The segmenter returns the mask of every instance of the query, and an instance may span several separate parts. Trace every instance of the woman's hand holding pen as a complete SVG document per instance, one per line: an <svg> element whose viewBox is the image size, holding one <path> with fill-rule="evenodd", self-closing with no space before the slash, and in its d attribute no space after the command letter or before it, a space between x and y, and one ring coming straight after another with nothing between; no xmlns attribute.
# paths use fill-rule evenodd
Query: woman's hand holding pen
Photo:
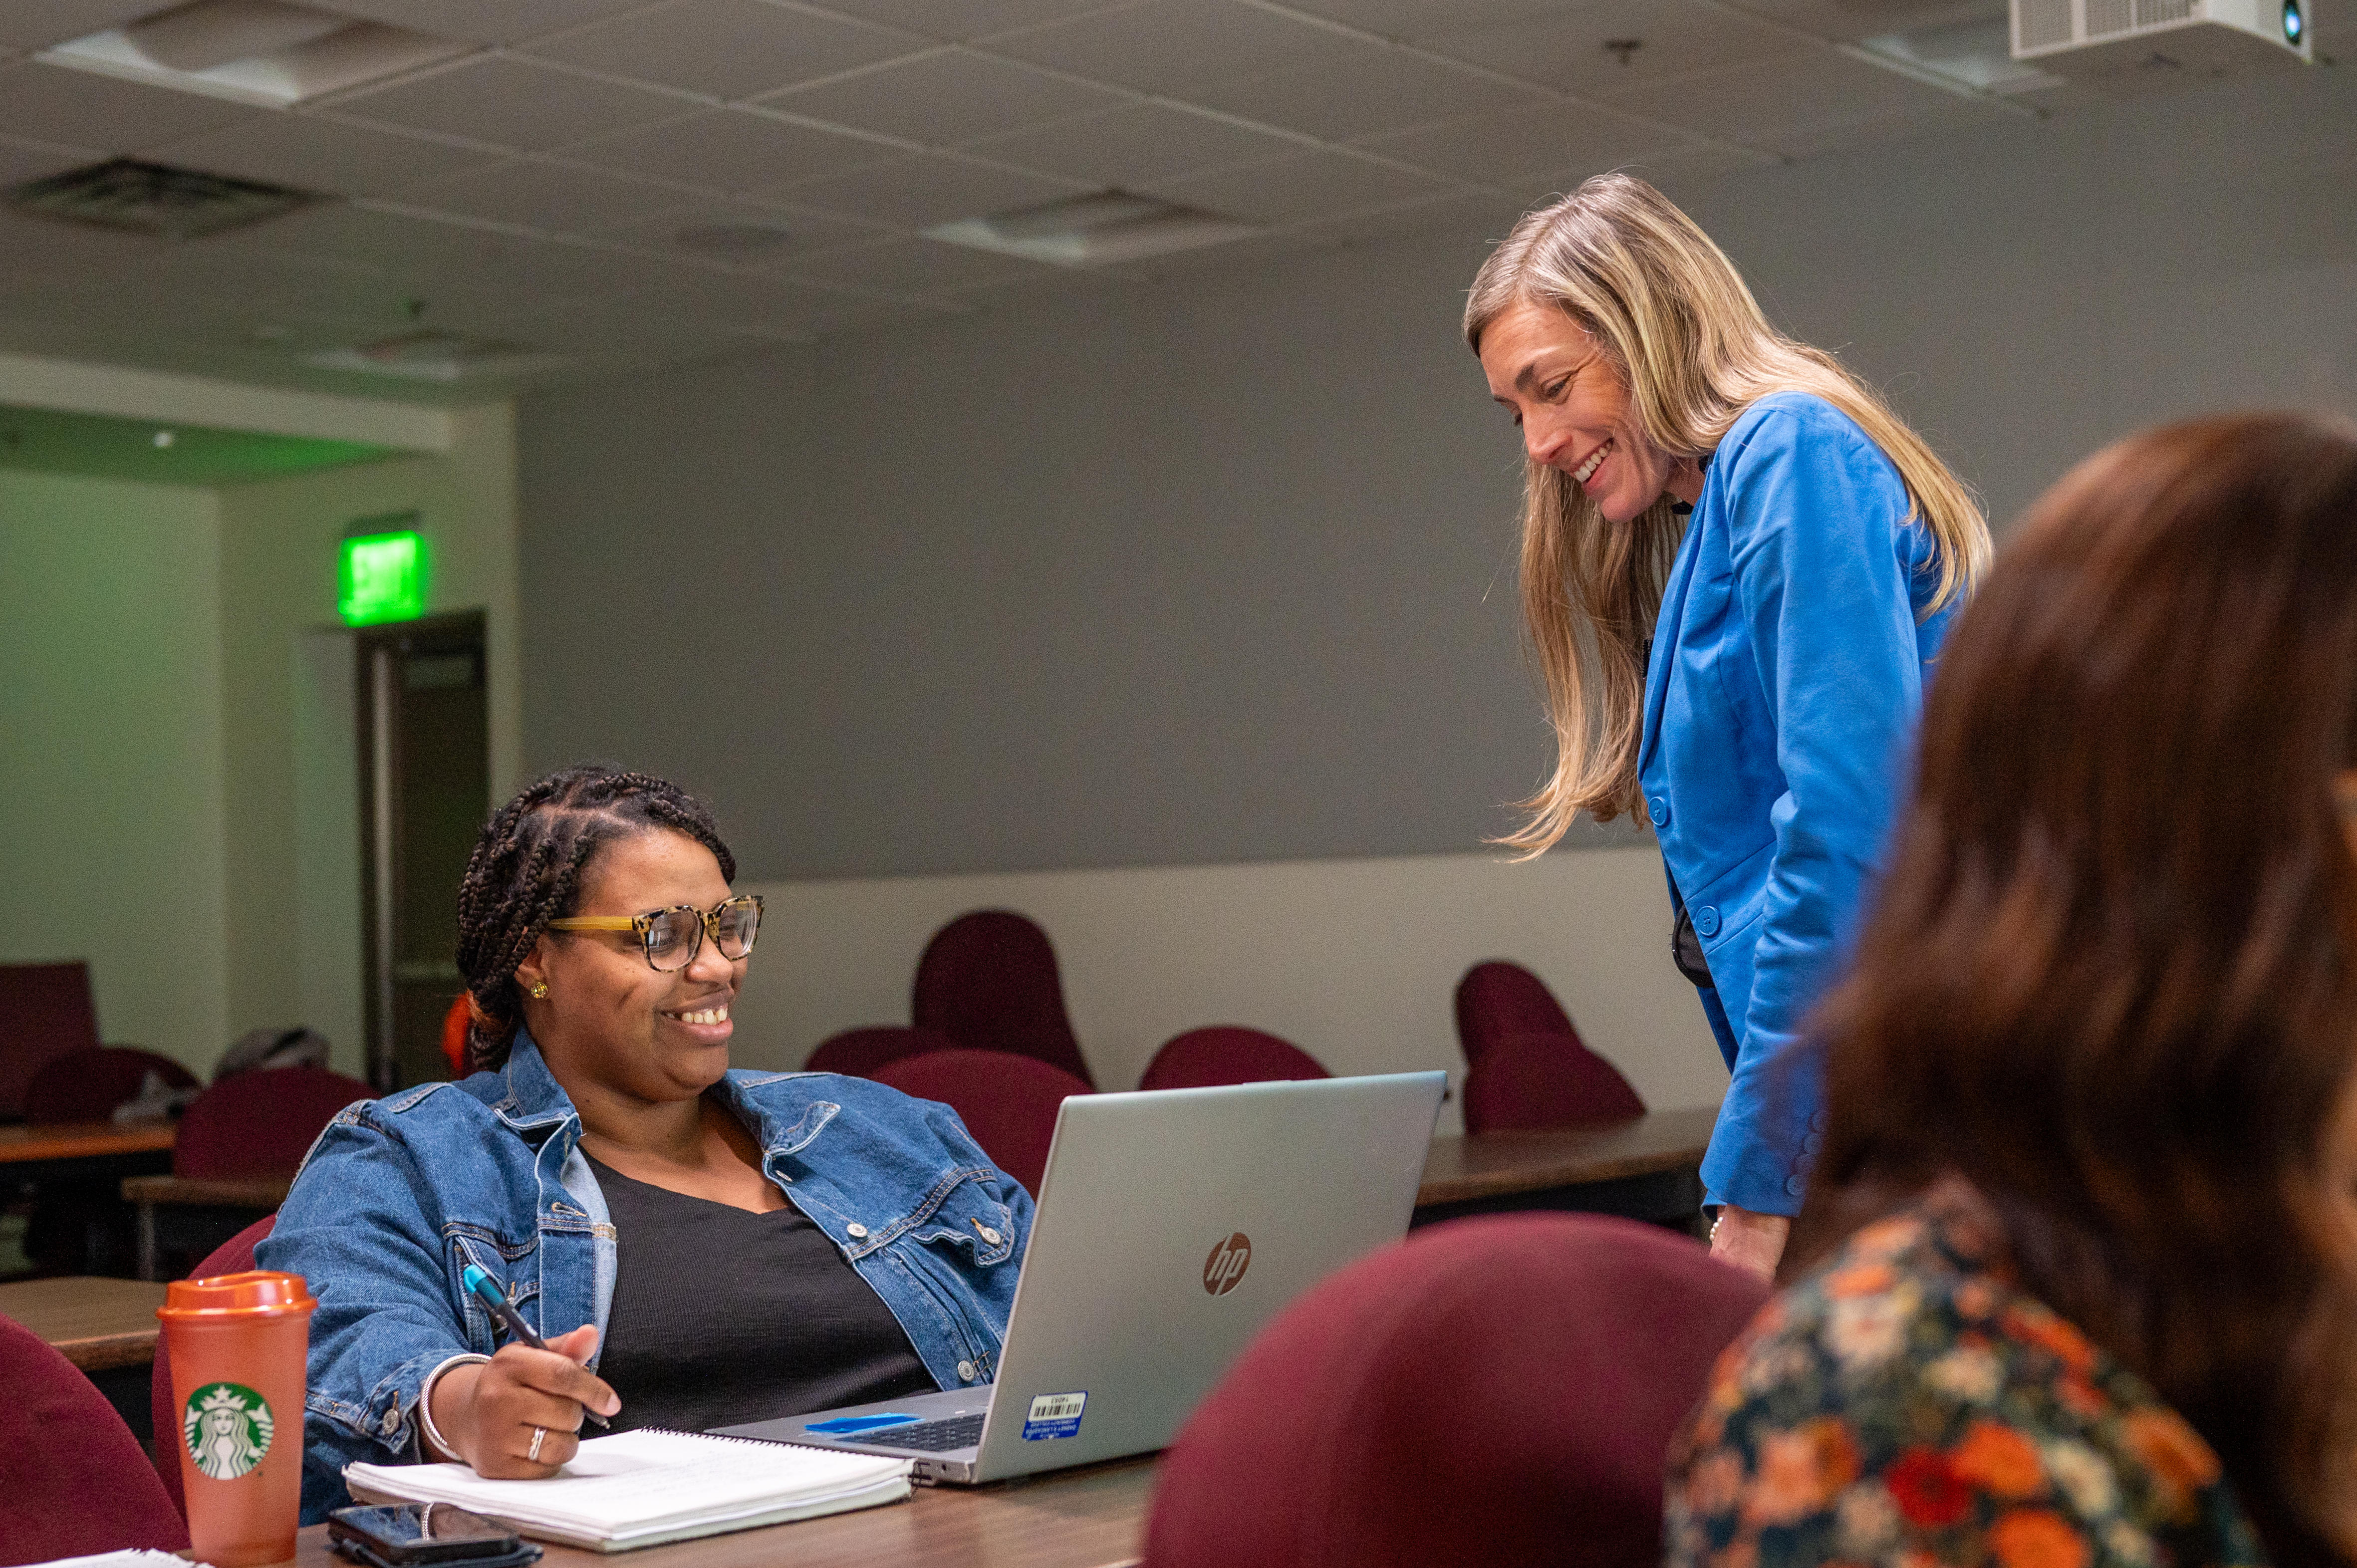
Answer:
<svg viewBox="0 0 2357 1568"><path fill-rule="evenodd" d="M596 1349L598 1330L586 1324L535 1348L518 1343L504 1344L488 1361L452 1367L435 1381L431 1396L434 1423L444 1438L478 1474L493 1478L545 1478L576 1454L585 1410L612 1415L621 1403L611 1388L583 1365Z"/></svg>

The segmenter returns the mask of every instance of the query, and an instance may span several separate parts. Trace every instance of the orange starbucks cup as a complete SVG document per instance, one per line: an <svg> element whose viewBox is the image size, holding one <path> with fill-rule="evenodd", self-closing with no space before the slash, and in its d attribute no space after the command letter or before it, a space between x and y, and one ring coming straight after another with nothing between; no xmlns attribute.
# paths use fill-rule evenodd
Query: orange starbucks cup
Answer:
<svg viewBox="0 0 2357 1568"><path fill-rule="evenodd" d="M252 1272L171 1283L158 1316L170 1369L176 1432L156 1434L160 1442L178 1439L193 1557L216 1568L254 1568L293 1558L299 1519L308 1322L317 1304L301 1276L279 1273Z"/></svg>

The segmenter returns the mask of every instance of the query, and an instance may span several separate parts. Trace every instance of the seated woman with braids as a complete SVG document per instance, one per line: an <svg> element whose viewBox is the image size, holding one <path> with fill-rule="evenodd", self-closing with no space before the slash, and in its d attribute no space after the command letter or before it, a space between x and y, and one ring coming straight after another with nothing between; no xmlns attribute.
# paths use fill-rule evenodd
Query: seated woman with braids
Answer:
<svg viewBox="0 0 2357 1568"><path fill-rule="evenodd" d="M991 1380L1031 1220L1030 1197L975 1144L953 1113L871 1081L832 1075L730 1070L731 1012L759 925L759 898L730 894L736 865L703 806L672 785L643 775L584 766L544 778L495 814L479 838L459 897L459 962L473 1004L469 1076L349 1107L319 1138L257 1257L261 1266L304 1274L319 1304L310 1329L303 1519L346 1504L345 1464L459 1459L490 1477L545 1477L574 1454L586 1409L630 1425L694 1430ZM461 1282L470 1263L501 1284L548 1348L510 1343Z"/></svg>

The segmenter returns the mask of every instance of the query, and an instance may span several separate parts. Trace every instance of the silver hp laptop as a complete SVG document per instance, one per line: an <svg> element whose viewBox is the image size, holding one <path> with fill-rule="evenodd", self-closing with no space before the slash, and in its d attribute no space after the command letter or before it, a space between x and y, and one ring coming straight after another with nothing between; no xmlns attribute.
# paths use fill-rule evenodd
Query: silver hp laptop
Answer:
<svg viewBox="0 0 2357 1568"><path fill-rule="evenodd" d="M1162 1448L1267 1319L1322 1276L1406 1231L1447 1075L1431 1072L1071 1097L1061 1106L995 1384L722 1428L726 1434L909 1457L918 1480L972 1485Z"/></svg>

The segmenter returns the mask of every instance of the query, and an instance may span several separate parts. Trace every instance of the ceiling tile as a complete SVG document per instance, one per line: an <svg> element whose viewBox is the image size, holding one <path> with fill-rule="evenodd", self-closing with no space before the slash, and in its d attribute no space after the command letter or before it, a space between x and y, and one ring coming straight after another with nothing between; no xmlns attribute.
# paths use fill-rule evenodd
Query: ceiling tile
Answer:
<svg viewBox="0 0 2357 1568"><path fill-rule="evenodd" d="M1229 0L1141 0L992 41L991 52L1158 93L1184 95L1199 86L1300 66L1361 47L1334 31Z"/></svg>
<svg viewBox="0 0 2357 1568"><path fill-rule="evenodd" d="M824 0L824 9L888 25L942 41L966 41L1033 26L1102 6L1107 0Z"/></svg>
<svg viewBox="0 0 2357 1568"><path fill-rule="evenodd" d="M261 119L273 112L27 59L0 67L0 134L65 145L96 147L116 155L145 151L156 145L238 122Z"/></svg>
<svg viewBox="0 0 2357 1568"><path fill-rule="evenodd" d="M782 279L711 273L683 275L636 294L619 303L629 309L652 316L718 326L731 331L792 338L811 338L827 324L858 312L890 314L893 306Z"/></svg>
<svg viewBox="0 0 2357 1568"><path fill-rule="evenodd" d="M904 149L859 137L808 126L750 111L721 110L573 145L565 150L568 160L725 191L744 191L824 178L906 157Z"/></svg>
<svg viewBox="0 0 2357 1568"><path fill-rule="evenodd" d="M1545 101L1541 93L1378 45L1355 45L1350 52L1313 65L1277 71L1200 90L1189 96L1211 108L1336 141Z"/></svg>
<svg viewBox="0 0 2357 1568"><path fill-rule="evenodd" d="M1680 124L1733 142L1781 151L1833 127L1917 113L1939 114L1959 101L1954 95L1849 58L1824 46L1810 46L1767 59L1640 85L1606 95L1609 105Z"/></svg>
<svg viewBox="0 0 2357 1568"><path fill-rule="evenodd" d="M1124 187L1197 170L1267 158L1300 150L1298 142L1242 127L1225 120L1166 103L1141 103L969 144L975 156L1102 187Z"/></svg>
<svg viewBox="0 0 2357 1568"><path fill-rule="evenodd" d="M0 139L0 187L7 187L57 174L97 160L102 156L95 150L30 142L17 142Z"/></svg>
<svg viewBox="0 0 2357 1568"><path fill-rule="evenodd" d="M1575 165L1560 170L1535 170L1493 182L1526 207L1539 206L1568 192L1593 174L1617 169L1638 177L1674 195L1702 182L1775 166L1782 160L1773 156L1716 144L1706 143L1603 166Z"/></svg>
<svg viewBox="0 0 2357 1568"><path fill-rule="evenodd" d="M1443 182L1339 154L1319 151L1202 175L1145 184L1142 190L1254 223L1288 224L1436 194L1444 188Z"/></svg>
<svg viewBox="0 0 2357 1568"><path fill-rule="evenodd" d="M350 124L315 114L281 113L167 144L156 151L167 162L237 177L287 185L305 189L350 196L383 196L425 180L439 178L498 161L500 155L466 145Z"/></svg>
<svg viewBox="0 0 2357 1568"><path fill-rule="evenodd" d="M1126 102L1125 95L1051 76L1012 62L957 50L943 50L813 87L768 97L762 102L774 109L898 137L927 146L943 146Z"/></svg>
<svg viewBox="0 0 2357 1568"><path fill-rule="evenodd" d="M1094 188L977 164L949 155L928 155L831 179L781 189L774 194L800 204L855 220L913 230L941 222L991 214L1042 203Z"/></svg>
<svg viewBox="0 0 2357 1568"><path fill-rule="evenodd" d="M105 30L162 8L160 0L18 0L0 6L0 48L35 50Z"/></svg>
<svg viewBox="0 0 2357 1568"><path fill-rule="evenodd" d="M578 140L694 112L693 102L655 91L585 77L515 57L481 56L386 87L344 96L334 104L340 116L532 151L546 150Z"/></svg>
<svg viewBox="0 0 2357 1568"><path fill-rule="evenodd" d="M794 276L873 293L903 295L938 295L1028 278L1060 270L1037 263L918 238L888 242L797 258L790 269Z"/></svg>
<svg viewBox="0 0 2357 1568"><path fill-rule="evenodd" d="M561 164L537 160L514 162L414 188L404 195L403 204L554 231L576 234L681 208L695 199L694 195L665 185L624 178Z"/></svg>
<svg viewBox="0 0 2357 1568"><path fill-rule="evenodd" d="M1587 0L1577 7L1519 22L1441 32L1422 41L1433 50L1510 74L1582 94L1623 89L1662 77L1789 53L1802 41L1787 31L1747 19L1727 7L1685 0ZM1637 42L1639 47L1625 53L1605 48L1612 40Z"/></svg>
<svg viewBox="0 0 2357 1568"><path fill-rule="evenodd" d="M0 301L5 301L28 277L52 273L76 276L124 263L135 265L152 259L165 242L147 236L114 232L84 225L24 218L0 207L0 255L6 258L6 285L0 288Z"/></svg>
<svg viewBox="0 0 2357 1568"><path fill-rule="evenodd" d="M252 247L266 252L317 256L362 264L394 285L429 296L441 293L477 296L511 294L529 303L536 291L546 291L543 305L555 299L597 297L640 286L668 273L663 263L481 230L408 212L388 212L353 204L302 211L252 231Z"/></svg>
<svg viewBox="0 0 2357 1568"><path fill-rule="evenodd" d="M1771 139L1774 150L1792 158L1803 158L1886 145L1923 135L1958 132L2004 122L2009 115L1996 104L1942 93L1937 100L1920 102L1902 114L1846 122L1810 130L1790 129L1777 133Z"/></svg>
<svg viewBox="0 0 2357 1568"><path fill-rule="evenodd" d="M599 17L644 6L649 0L328 0L328 7L344 14L419 30L441 38L482 43L506 43L573 27Z"/></svg>
<svg viewBox="0 0 2357 1568"><path fill-rule="evenodd" d="M791 259L813 250L829 249L876 237L877 230L827 214L775 205L707 197L662 214L610 226L597 231L602 241L681 258L756 270L791 270ZM683 231L723 230L761 231L774 237L770 242L735 247L702 247L680 242Z"/></svg>
<svg viewBox="0 0 2357 1568"><path fill-rule="evenodd" d="M1490 184L1534 172L1555 175L1579 168L1601 170L1652 153L1687 145L1687 136L1606 110L1559 102L1546 103L1362 139L1355 145L1456 179Z"/></svg>
<svg viewBox="0 0 2357 1568"><path fill-rule="evenodd" d="M1792 27L1823 38L1852 40L1867 37L2007 18L2009 9L2004 0L1741 0L1732 7L1768 22Z"/></svg>
<svg viewBox="0 0 2357 1568"><path fill-rule="evenodd" d="M1586 0L1288 0L1295 8L1388 38L1419 41L1436 32L1469 27L1515 22L1546 15L1566 13L1583 4Z"/></svg>
<svg viewBox="0 0 2357 1568"><path fill-rule="evenodd" d="M916 36L856 21L835 19L758 0L676 0L671 4L582 28L529 46L530 55L733 100L816 80L927 47Z"/></svg>

